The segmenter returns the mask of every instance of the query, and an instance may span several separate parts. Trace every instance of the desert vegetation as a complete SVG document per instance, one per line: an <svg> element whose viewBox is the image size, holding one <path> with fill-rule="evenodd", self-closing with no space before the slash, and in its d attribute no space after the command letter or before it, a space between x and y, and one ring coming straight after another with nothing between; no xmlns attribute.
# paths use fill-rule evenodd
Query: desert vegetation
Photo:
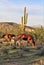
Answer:
<svg viewBox="0 0 44 65"><path fill-rule="evenodd" d="M18 32L23 33L19 27L20 27L19 24L15 24L5 23L6 24L1 24L0 29L0 64L3 65L3 64L6 65L6 64L9 65L15 65L13 64L18 65L37 65L35 64L40 65L44 65L44 27L36 28L34 28L34 32L25 32L26 35L26 33L32 35L34 39L35 43L35 48L32 48L32 43L30 43L27 47L27 41L25 41L23 40L20 46L20 47L14 43L17 43L13 40L15 39L13 37L10 41L10 39L6 40L5 37L1 37L5 34L7 33L5 32L8 32L8 34L12 34L16 35L20 33ZM7 27L6 28L6 26L7 26ZM22 43L23 43L23 44L22 45ZM3 62L3 63L2 64L2 62ZM6 31L6 30L7 30L7 31Z"/></svg>

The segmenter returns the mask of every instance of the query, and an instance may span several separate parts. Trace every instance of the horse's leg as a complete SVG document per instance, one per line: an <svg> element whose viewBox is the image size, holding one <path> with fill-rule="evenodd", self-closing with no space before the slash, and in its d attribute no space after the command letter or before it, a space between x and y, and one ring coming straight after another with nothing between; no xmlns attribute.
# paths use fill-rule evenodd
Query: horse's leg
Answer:
<svg viewBox="0 0 44 65"><path fill-rule="evenodd" d="M32 39L31 38L32 42L32 48L36 47L35 46L35 41Z"/></svg>
<svg viewBox="0 0 44 65"><path fill-rule="evenodd" d="M20 47L20 43L21 44L20 40L17 40L16 45Z"/></svg>
<svg viewBox="0 0 44 65"><path fill-rule="evenodd" d="M30 42L30 40L27 40L27 46L29 46Z"/></svg>
<svg viewBox="0 0 44 65"><path fill-rule="evenodd" d="M32 48L36 47L35 46L35 43L33 39L29 39L27 45L28 47L29 43L32 43Z"/></svg>
<svg viewBox="0 0 44 65"><path fill-rule="evenodd" d="M31 42L31 36L28 36L27 41L28 42L27 44L28 46Z"/></svg>

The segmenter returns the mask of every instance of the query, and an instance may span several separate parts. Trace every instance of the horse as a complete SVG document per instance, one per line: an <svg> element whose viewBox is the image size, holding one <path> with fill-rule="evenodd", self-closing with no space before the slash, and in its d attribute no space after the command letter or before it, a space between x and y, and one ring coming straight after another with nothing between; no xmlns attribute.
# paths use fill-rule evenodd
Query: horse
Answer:
<svg viewBox="0 0 44 65"><path fill-rule="evenodd" d="M12 40L10 39L16 36L13 34L9 34L7 33L3 35L2 38L5 38L8 42L8 40Z"/></svg>
<svg viewBox="0 0 44 65"><path fill-rule="evenodd" d="M33 36L29 34L18 34L17 36L20 40L20 38L27 41L27 45L31 42L32 42L32 46L34 49L35 45L35 42Z"/></svg>

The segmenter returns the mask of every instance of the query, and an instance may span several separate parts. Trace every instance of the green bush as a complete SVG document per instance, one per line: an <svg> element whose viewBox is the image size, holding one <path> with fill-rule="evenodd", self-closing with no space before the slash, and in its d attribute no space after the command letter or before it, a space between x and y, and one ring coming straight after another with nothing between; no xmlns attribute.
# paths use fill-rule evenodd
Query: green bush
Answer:
<svg viewBox="0 0 44 65"><path fill-rule="evenodd" d="M2 50L3 54L9 55L8 54L8 49L4 48Z"/></svg>

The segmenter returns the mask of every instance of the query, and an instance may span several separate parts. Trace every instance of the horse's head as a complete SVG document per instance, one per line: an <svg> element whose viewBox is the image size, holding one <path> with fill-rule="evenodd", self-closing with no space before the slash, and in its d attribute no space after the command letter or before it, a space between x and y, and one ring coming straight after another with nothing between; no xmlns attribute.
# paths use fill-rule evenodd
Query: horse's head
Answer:
<svg viewBox="0 0 44 65"><path fill-rule="evenodd" d="M32 47L35 47L35 43L34 39L32 35L28 35L28 43L32 42L30 43L32 43Z"/></svg>

